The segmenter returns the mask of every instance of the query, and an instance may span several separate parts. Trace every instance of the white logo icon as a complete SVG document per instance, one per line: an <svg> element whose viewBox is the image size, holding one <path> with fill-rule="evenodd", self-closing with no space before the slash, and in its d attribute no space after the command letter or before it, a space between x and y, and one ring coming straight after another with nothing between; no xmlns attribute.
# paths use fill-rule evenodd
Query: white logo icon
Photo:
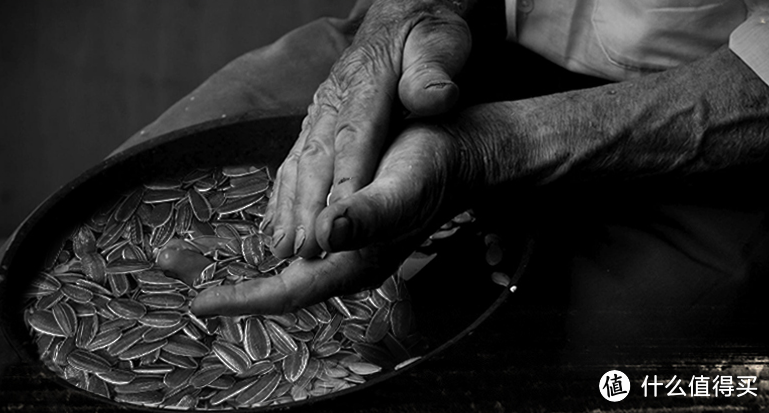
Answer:
<svg viewBox="0 0 769 413"><path fill-rule="evenodd" d="M617 402L623 400L628 395L630 387L630 382L628 377L622 372L618 370L612 370L605 373L601 378L599 382L599 390L602 396L607 400L613 402Z"/></svg>

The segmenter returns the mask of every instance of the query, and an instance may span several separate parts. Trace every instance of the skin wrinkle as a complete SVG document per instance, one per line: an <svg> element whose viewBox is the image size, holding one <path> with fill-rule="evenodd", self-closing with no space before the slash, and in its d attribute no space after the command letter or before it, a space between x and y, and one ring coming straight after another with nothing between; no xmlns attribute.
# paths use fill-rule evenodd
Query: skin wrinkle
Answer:
<svg viewBox="0 0 769 413"><path fill-rule="evenodd" d="M623 83L523 101L489 104L468 109L443 118L439 129L425 123L410 123L392 145L402 152L400 162L389 159L389 167L395 169L410 165L421 168L422 174L397 183L395 192L391 182L373 182L386 188L366 201L379 203L396 212L393 216L373 215L374 226L364 230L397 233L394 228L400 225L401 244L391 244L391 238L371 245L371 239L354 238L367 246L353 253L329 254L330 265L314 268L301 259L289 274L300 277L299 270L309 270L315 279L298 282L305 291L292 291L292 306L303 304L320 292L351 288L381 277L383 267L392 265L405 247L414 243L412 235L422 233L436 221L439 214L449 214L456 205L468 199L466 189L493 194L503 184L510 185L517 195L525 192L525 185L553 182L607 182L637 178L643 175L660 175L677 178L684 175L755 162L759 156L745 156L760 150L760 159L766 158L769 103L767 86L725 48L708 58L685 67ZM370 93L384 93L365 79L355 79L355 66L344 72L338 68L333 74L320 104L313 108L308 124L326 110L340 110L342 103L324 107L327 99L355 98L360 89ZM394 1L379 5L380 14L390 9L407 10L415 4ZM373 206L349 203L351 213L369 214ZM364 27L367 32L399 36L401 32L384 31L373 25ZM349 81L347 93L332 93L339 81ZM329 280L336 268L352 278ZM394 52L382 45L366 52ZM363 109L350 106L351 115L359 115ZM398 138L413 138L411 145L403 145ZM440 139L449 146L442 147L429 139ZM393 28L402 23L390 18ZM347 79L336 79L336 75L353 76ZM383 44L397 49L398 43ZM418 147L423 153L408 152ZM404 42L413 30L404 33Z"/></svg>
<svg viewBox="0 0 769 413"><path fill-rule="evenodd" d="M351 47L346 50L334 66L329 77L314 96L314 104L309 108L306 125L310 123L310 137L305 137L304 149L297 160L293 157L287 161L290 167L300 169L298 175L283 170L278 179L282 181L290 176L300 179L307 174L311 177L312 171L302 172L303 159L328 152L321 152L314 133L326 133L314 130L314 124L324 121L323 114L332 114L338 117L334 132L334 177L352 177L344 191L333 192L333 178L328 182L333 194L328 198L331 202L350 194L340 193L353 191L371 181L375 170L365 165L373 165L381 154L381 148L387 140L382 137L360 141L359 136L385 136L391 107L396 100L391 90L396 88L403 64L403 55L408 37L418 24L424 25L429 33L441 29L441 24L428 17L429 13L436 13L446 7L447 3L394 1L377 3L368 11ZM293 217L280 213L276 214L272 224L287 228L289 232L284 244L290 244L295 235L290 228L296 224L311 224L306 221L306 206L313 201L304 195L289 200L289 191L307 191L306 187L296 182L296 185L279 185L278 202L269 205L288 206L300 201L298 212L295 207ZM358 123L371 113L378 114L378 119L368 124ZM462 25L453 24L455 32L463 30ZM361 106L360 102L379 102L372 105ZM278 256L286 255L282 243ZM379 84L376 79L384 79L385 84ZM371 148L360 148L368 142ZM311 193L306 194L311 197L316 197Z"/></svg>
<svg viewBox="0 0 769 413"><path fill-rule="evenodd" d="M582 155L585 163L583 171L607 169L611 170L660 174L676 172L682 174L703 171L716 166L706 161L709 155L727 155L736 160L740 151L729 150L730 142L734 142L734 127L730 127L730 140L716 131L725 130L721 121L745 131L741 138L755 136L750 124L760 119L742 116L740 122L733 122L734 108L744 106L734 100L745 100L741 92L744 88L736 89L735 85L729 83L726 90L708 84L719 82L725 74L719 70L729 56L727 51L722 51L720 55L709 59L706 66L688 70L694 73L676 77L679 73L665 73L647 78L630 87L629 92L656 81L659 93L646 93L647 99L642 102L628 105L630 109L623 114L609 108L607 116L614 116L621 125L620 133L607 137L602 150ZM758 129L767 129L765 113ZM765 149L768 143L764 140L753 142ZM733 78L736 83L745 81L745 76L742 72L740 78ZM710 102L720 102L723 106L716 110ZM637 162L639 150L645 151L640 158L642 162ZM699 97L693 91L703 91ZM766 113L766 98L762 110ZM597 110L606 105L597 104ZM673 84L665 85L670 78ZM632 125L649 125L641 128ZM724 153L718 149L728 149ZM653 119L658 121L643 122Z"/></svg>
<svg viewBox="0 0 769 413"><path fill-rule="evenodd" d="M488 185L492 187L504 181L520 184L533 178L540 184L562 178L580 181L590 177L602 180L637 178L641 176L667 174L678 176L751 162L766 155L745 158L754 149L764 154L769 144L766 139L768 98L765 85L745 68L733 66L735 57L726 49L692 67L642 78L637 81L502 104L483 105L468 109L455 120L447 120L446 129L461 136L484 136L483 145L476 145L477 154L470 158L499 160L483 166ZM733 81L719 88L725 76ZM747 114L734 108L750 107ZM722 163L718 166L711 157Z"/></svg>

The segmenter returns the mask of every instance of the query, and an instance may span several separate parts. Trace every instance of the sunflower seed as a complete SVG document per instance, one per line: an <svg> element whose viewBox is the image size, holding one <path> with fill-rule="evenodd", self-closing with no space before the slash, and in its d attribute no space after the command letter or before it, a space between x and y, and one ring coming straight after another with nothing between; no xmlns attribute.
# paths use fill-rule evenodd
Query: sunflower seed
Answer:
<svg viewBox="0 0 769 413"><path fill-rule="evenodd" d="M383 338L381 342L389 351L392 355L393 362L399 362L403 360L407 359L411 357L410 353L401 342L390 333L387 333Z"/></svg>
<svg viewBox="0 0 769 413"><path fill-rule="evenodd" d="M78 303L86 303L90 302L93 298L93 293L87 289L77 286L78 285L64 284L61 289L62 294L68 298Z"/></svg>
<svg viewBox="0 0 769 413"><path fill-rule="evenodd" d="M136 359L154 352L167 344L167 340L161 340L156 342L144 343L137 343L126 350L118 354L119 360L131 360Z"/></svg>
<svg viewBox="0 0 769 413"><path fill-rule="evenodd" d="M59 365L66 366L68 357L72 351L76 349L75 341L73 337L68 337L62 341L55 346L53 350L52 358L53 362Z"/></svg>
<svg viewBox="0 0 769 413"><path fill-rule="evenodd" d="M160 359L171 365L176 366L182 369L194 369L198 367L198 363L194 358L186 356L182 356L173 354L166 351L160 351Z"/></svg>
<svg viewBox="0 0 769 413"><path fill-rule="evenodd" d="M269 182L263 179L254 179L249 181L244 181L241 186L234 186L225 190L224 193L226 198L240 198L260 194L266 191L269 186Z"/></svg>
<svg viewBox="0 0 769 413"><path fill-rule="evenodd" d="M85 316L80 318L80 322L77 329L76 340L77 347L86 348L96 336L99 328L99 318L95 316Z"/></svg>
<svg viewBox="0 0 769 413"><path fill-rule="evenodd" d="M116 319L106 321L101 324L100 328L99 333L103 333L108 332L112 330L125 330L136 325L136 320L132 320L120 318L114 318Z"/></svg>
<svg viewBox="0 0 769 413"><path fill-rule="evenodd" d="M365 359L370 362L388 369L392 368L393 364L391 360L392 358L389 352L379 346L365 343L354 343L352 346L355 352L361 355Z"/></svg>
<svg viewBox="0 0 769 413"><path fill-rule="evenodd" d="M89 280L82 278L78 278L75 282L76 286L82 287L90 291L95 294L109 295L112 292L101 285ZM85 295L79 299L75 299L71 297L75 296L78 292L71 288L68 288L68 298L70 298L77 302L78 301L83 302L83 300L87 298L87 294L80 292L78 293ZM92 297L85 302L92 300Z"/></svg>
<svg viewBox="0 0 769 413"><path fill-rule="evenodd" d="M249 369L251 365L248 355L238 347L226 341L217 340L212 343L212 349L215 355L220 359L223 364L236 373L241 373Z"/></svg>
<svg viewBox="0 0 769 413"><path fill-rule="evenodd" d="M324 368L323 373L326 378L331 378L338 379L345 378L350 375L350 371L339 365L335 364L324 363Z"/></svg>
<svg viewBox="0 0 769 413"><path fill-rule="evenodd" d="M149 211L149 212L145 218L145 222L153 231L160 227L165 225L171 218L173 214L173 207L172 203L168 202L169 203L162 203L154 205Z"/></svg>
<svg viewBox="0 0 769 413"><path fill-rule="evenodd" d="M301 387L306 388L312 380L316 379L321 371L322 367L322 363L313 357L310 357L308 361L304 371L294 384Z"/></svg>
<svg viewBox="0 0 769 413"><path fill-rule="evenodd" d="M224 390L222 390L217 393L210 399L210 403L212 406L216 406L227 400L229 400L236 397L256 384L260 377L250 377L237 381L231 388Z"/></svg>
<svg viewBox="0 0 769 413"><path fill-rule="evenodd" d="M227 366L221 365L211 365L202 368L195 373L190 379L190 383L193 387L197 388L201 388L208 385L218 378L228 370Z"/></svg>
<svg viewBox="0 0 769 413"><path fill-rule="evenodd" d="M210 349L205 345L195 340L183 335L176 334L168 338L168 342L164 348L164 350L170 353L183 356L196 357L202 357L209 353Z"/></svg>
<svg viewBox="0 0 769 413"><path fill-rule="evenodd" d="M79 387L120 402L180 409L199 409L267 406L341 390L365 382L364 375L379 372L410 356L407 348L421 348L413 333L414 323L407 292L397 276L390 277L379 289L337 297L289 314L266 316L196 318L189 310L189 302L205 287L276 275L294 259L281 260L268 251L269 237L259 232L272 182L265 168L230 168L227 173L212 169L191 171L183 180L174 179L138 187L102 208L74 230L51 254L28 296L32 304L24 316L33 333L43 361L54 372ZM186 283L166 275L154 265L164 248L182 250L205 260L205 268ZM344 363L361 363L357 372L348 370ZM457 225L450 222L441 231L455 230Z"/></svg>
<svg viewBox="0 0 769 413"><path fill-rule="evenodd" d="M250 265L256 267L264 260L265 253L264 248L265 243L258 234L253 234L244 238L241 243L242 255L245 261Z"/></svg>
<svg viewBox="0 0 769 413"><path fill-rule="evenodd" d="M350 311L351 318L361 320L367 320L371 318L374 314L374 308L362 302L348 301L347 302L343 301L345 303L345 307Z"/></svg>
<svg viewBox="0 0 769 413"><path fill-rule="evenodd" d="M128 235L128 240L131 244L126 245L134 247L137 245L142 245L144 233L143 229L142 224L138 216L134 215L127 221L125 230Z"/></svg>
<svg viewBox="0 0 769 413"><path fill-rule="evenodd" d="M86 254L96 252L96 239L94 233L86 226L82 224L72 238L73 245L72 245L75 256L81 259Z"/></svg>
<svg viewBox="0 0 769 413"><path fill-rule="evenodd" d="M304 371L306 367L309 357L309 351L307 347L304 343L300 342L297 344L298 350L288 355L283 361L283 369L285 378L290 382L295 382Z"/></svg>
<svg viewBox="0 0 769 413"><path fill-rule="evenodd" d="M180 312L171 310L159 310L148 312L138 320L140 323L151 327L162 328L166 328L178 326L182 321L182 315Z"/></svg>
<svg viewBox="0 0 769 413"><path fill-rule="evenodd" d="M176 214L175 226L174 230L176 234L182 235L188 232L192 221L193 213L190 205L187 201L178 207Z"/></svg>
<svg viewBox="0 0 769 413"><path fill-rule="evenodd" d="M54 317L53 312L46 310L40 310L32 313L28 318L28 322L33 329L43 334L61 337L66 337L66 334L64 333Z"/></svg>
<svg viewBox="0 0 769 413"><path fill-rule="evenodd" d="M87 385L86 390L90 392L98 395L105 398L109 398L110 396L109 389L105 381L101 379L97 376L91 376L88 381Z"/></svg>
<svg viewBox="0 0 769 413"><path fill-rule="evenodd" d="M152 189L145 192L143 198L143 202L149 204L153 204L176 201L186 196L187 194L185 191L174 188L165 188L161 189Z"/></svg>
<svg viewBox="0 0 769 413"><path fill-rule="evenodd" d="M269 335L261 321L258 317L247 317L245 324L245 328L243 344L245 351L253 361L261 360L269 355L271 348L271 343Z"/></svg>
<svg viewBox="0 0 769 413"><path fill-rule="evenodd" d="M179 392L167 395L165 399L161 403L162 406L175 409L192 409L200 398L203 389L197 389L191 386L180 388Z"/></svg>
<svg viewBox="0 0 769 413"><path fill-rule="evenodd" d="M342 329L342 333L345 338L354 342L359 343L366 341L366 327L362 325L358 324L346 324Z"/></svg>
<svg viewBox="0 0 769 413"><path fill-rule="evenodd" d="M253 385L237 396L235 401L239 405L244 407L259 403L267 399L275 390L280 382L281 376L276 370L263 376Z"/></svg>
<svg viewBox="0 0 769 413"><path fill-rule="evenodd" d="M143 271L133 275L139 283L153 285L173 285L182 283L178 280L167 276L161 271L157 270L150 270L146 271Z"/></svg>
<svg viewBox="0 0 769 413"><path fill-rule="evenodd" d="M325 324L331 322L332 316L323 302L307 307L307 309L321 324Z"/></svg>
<svg viewBox="0 0 769 413"><path fill-rule="evenodd" d="M92 351L101 349L111 345L121 338L121 332L116 329L104 331L98 333L85 347L88 350Z"/></svg>
<svg viewBox="0 0 769 413"><path fill-rule="evenodd" d="M382 297L386 299L387 301L392 302L396 301L398 297L397 285L394 277L388 277L383 283L376 291L381 293Z"/></svg>
<svg viewBox="0 0 769 413"><path fill-rule="evenodd" d="M140 325L129 330L124 333L107 348L107 353L112 356L117 356L122 353L141 340L142 336L149 328L145 326Z"/></svg>
<svg viewBox="0 0 769 413"><path fill-rule="evenodd" d="M265 320L264 325L267 331L271 341L277 350L284 354L290 354L298 350L297 345L293 338L282 328L278 324L271 320Z"/></svg>
<svg viewBox="0 0 769 413"><path fill-rule="evenodd" d="M216 211L218 214L225 215L234 213L239 212L257 203L264 197L264 193L258 193L258 194L236 198L228 198Z"/></svg>
<svg viewBox="0 0 769 413"><path fill-rule="evenodd" d="M121 222L125 222L131 217L138 207L142 199L144 190L142 189L138 189L131 192L118 207L114 214L114 218Z"/></svg>
<svg viewBox="0 0 769 413"><path fill-rule="evenodd" d="M56 322L65 336L74 336L78 326L78 319L74 310L70 305L65 302L60 302L52 307L52 312Z"/></svg>
<svg viewBox="0 0 769 413"><path fill-rule="evenodd" d="M390 322L394 336L399 339L403 339L408 335L411 330L413 321L413 313L410 301L401 301L394 303L390 312Z"/></svg>
<svg viewBox="0 0 769 413"><path fill-rule="evenodd" d="M97 376L106 382L115 385L122 385L127 384L132 382L137 375L132 372L120 369L114 368L106 372L100 373L96 373Z"/></svg>
<svg viewBox="0 0 769 413"><path fill-rule="evenodd" d="M306 389L302 386L293 385L290 391L291 397L293 401L300 401L304 400L308 398L309 394Z"/></svg>
<svg viewBox="0 0 769 413"><path fill-rule="evenodd" d="M170 327L160 328L152 328L147 330L143 335L142 340L149 343L162 340L168 338L172 336L181 330L187 325L187 321L185 320L180 322L176 325Z"/></svg>
<svg viewBox="0 0 769 413"><path fill-rule="evenodd" d="M175 389L183 385L187 384L192 376L195 372L194 368L176 368L164 376L164 383L167 387L171 389ZM165 353L161 352L161 357L168 357L171 353ZM197 365L194 367L197 368Z"/></svg>
<svg viewBox="0 0 769 413"><path fill-rule="evenodd" d="M210 204L206 197L196 190L191 189L188 191L188 195L192 209L194 215L199 221L206 222L210 220L213 212Z"/></svg>
<svg viewBox="0 0 769 413"><path fill-rule="evenodd" d="M151 234L149 244L154 248L159 248L163 246L170 240L174 233L174 229L175 225L173 217L169 215L169 217L166 222L159 226L154 229Z"/></svg>
<svg viewBox="0 0 769 413"><path fill-rule="evenodd" d="M132 273L147 270L152 267L152 263L144 261L136 260L119 259L109 263L106 267L106 274L127 273Z"/></svg>
<svg viewBox="0 0 769 413"><path fill-rule="evenodd" d="M264 172L265 168L261 168L250 165L240 165L236 166L227 166L222 168L222 174L227 177L233 178L253 175L262 172Z"/></svg>
<svg viewBox="0 0 769 413"><path fill-rule="evenodd" d="M92 352L80 349L75 349L66 357L69 364L78 369L91 373L107 373L112 369L108 361Z"/></svg>
<svg viewBox="0 0 769 413"><path fill-rule="evenodd" d="M274 270L287 261L276 257L271 255L261 261L257 267L258 271L262 273L266 273Z"/></svg>
<svg viewBox="0 0 769 413"><path fill-rule="evenodd" d="M313 352L316 356L321 358L330 356L337 353L341 350L342 346L339 341L332 340L323 343L315 347Z"/></svg>
<svg viewBox="0 0 769 413"><path fill-rule="evenodd" d="M231 388L235 384L236 380L233 376L223 375L218 378L208 385L208 387L213 388L219 390L223 390Z"/></svg>
<svg viewBox="0 0 769 413"><path fill-rule="evenodd" d="M141 319L147 312L146 307L140 303L131 299L120 298L116 298L109 301L107 305L110 310L116 315L122 318L129 319Z"/></svg>
<svg viewBox="0 0 769 413"><path fill-rule="evenodd" d="M97 248L107 249L115 243L120 237L123 233L123 231L126 223L110 219L101 235L97 238L96 243ZM86 254L80 259L84 259L89 254Z"/></svg>
<svg viewBox="0 0 769 413"><path fill-rule="evenodd" d="M244 378L261 375L273 370L275 367L274 363L268 360L262 360L252 364L248 369L235 375L239 378Z"/></svg>
<svg viewBox="0 0 769 413"><path fill-rule="evenodd" d="M133 372L144 375L164 375L174 370L174 366L166 364L144 364L137 367L133 368Z"/></svg>
<svg viewBox="0 0 769 413"><path fill-rule="evenodd" d="M127 276L124 274L109 274L107 277L111 290L112 294L117 297L122 296L128 292L130 285Z"/></svg>
<svg viewBox="0 0 769 413"><path fill-rule="evenodd" d="M349 310L339 297L333 297L327 301L340 313L346 318L352 318L352 315Z"/></svg>
<svg viewBox="0 0 769 413"><path fill-rule="evenodd" d="M364 376L374 374L380 372L383 368L374 364L362 362L353 362L347 364L346 367L352 372L356 374Z"/></svg>

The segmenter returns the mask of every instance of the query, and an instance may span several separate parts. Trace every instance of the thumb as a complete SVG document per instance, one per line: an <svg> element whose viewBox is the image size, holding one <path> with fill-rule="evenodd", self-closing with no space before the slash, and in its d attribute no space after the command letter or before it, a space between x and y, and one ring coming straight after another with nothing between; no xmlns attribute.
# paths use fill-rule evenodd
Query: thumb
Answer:
<svg viewBox="0 0 769 413"><path fill-rule="evenodd" d="M413 114L419 116L429 116L446 112L455 104L459 96L459 89L452 79L462 68L471 50L471 38L470 31L464 19L453 13L442 13L439 17L429 18L418 23L408 35L403 54L402 73L399 85L399 97L405 108Z"/></svg>
<svg viewBox="0 0 769 413"><path fill-rule="evenodd" d="M323 250L330 252L352 250L362 248L374 243L385 241L389 244L401 243L416 240L435 220L435 214L442 195L442 185L432 185L409 178L404 174L393 174L389 176L379 176L369 185L347 197L330 204L318 216L316 223L316 239ZM403 171L411 170L404 166Z"/></svg>

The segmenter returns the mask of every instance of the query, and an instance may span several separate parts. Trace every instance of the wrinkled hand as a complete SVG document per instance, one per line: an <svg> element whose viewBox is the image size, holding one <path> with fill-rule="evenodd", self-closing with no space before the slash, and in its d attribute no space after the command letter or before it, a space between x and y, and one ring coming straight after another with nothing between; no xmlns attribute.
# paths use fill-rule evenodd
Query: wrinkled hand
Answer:
<svg viewBox="0 0 769 413"><path fill-rule="evenodd" d="M192 304L192 312L202 316L220 314L228 315L262 313L282 313L296 310L334 296L349 293L378 285L396 270L400 262L434 230L465 207L471 190L476 190L478 181L485 176L482 152L477 147L479 140L458 137L442 126L423 124L410 125L394 141L384 155L372 183L359 191L330 205L319 217L319 233L322 238L337 227L333 218L344 220L351 233L340 246L348 251L330 253L324 259L314 258L296 260L279 275L226 286L214 287L201 292Z"/></svg>
<svg viewBox="0 0 769 413"><path fill-rule="evenodd" d="M390 125L397 100L414 115L433 115L448 110L457 99L458 89L451 79L462 67L470 50L470 33L454 2L437 0L409 1L377 1L369 10L351 45L332 69L329 78L318 88L299 137L277 174L275 189L264 221L263 230L273 238L272 253L281 258L297 255L306 258L315 257L322 251L338 251L358 244L350 240L358 232L343 215L351 212L340 202L363 188L371 182L382 154ZM323 212L326 219L320 221L316 218Z"/></svg>

